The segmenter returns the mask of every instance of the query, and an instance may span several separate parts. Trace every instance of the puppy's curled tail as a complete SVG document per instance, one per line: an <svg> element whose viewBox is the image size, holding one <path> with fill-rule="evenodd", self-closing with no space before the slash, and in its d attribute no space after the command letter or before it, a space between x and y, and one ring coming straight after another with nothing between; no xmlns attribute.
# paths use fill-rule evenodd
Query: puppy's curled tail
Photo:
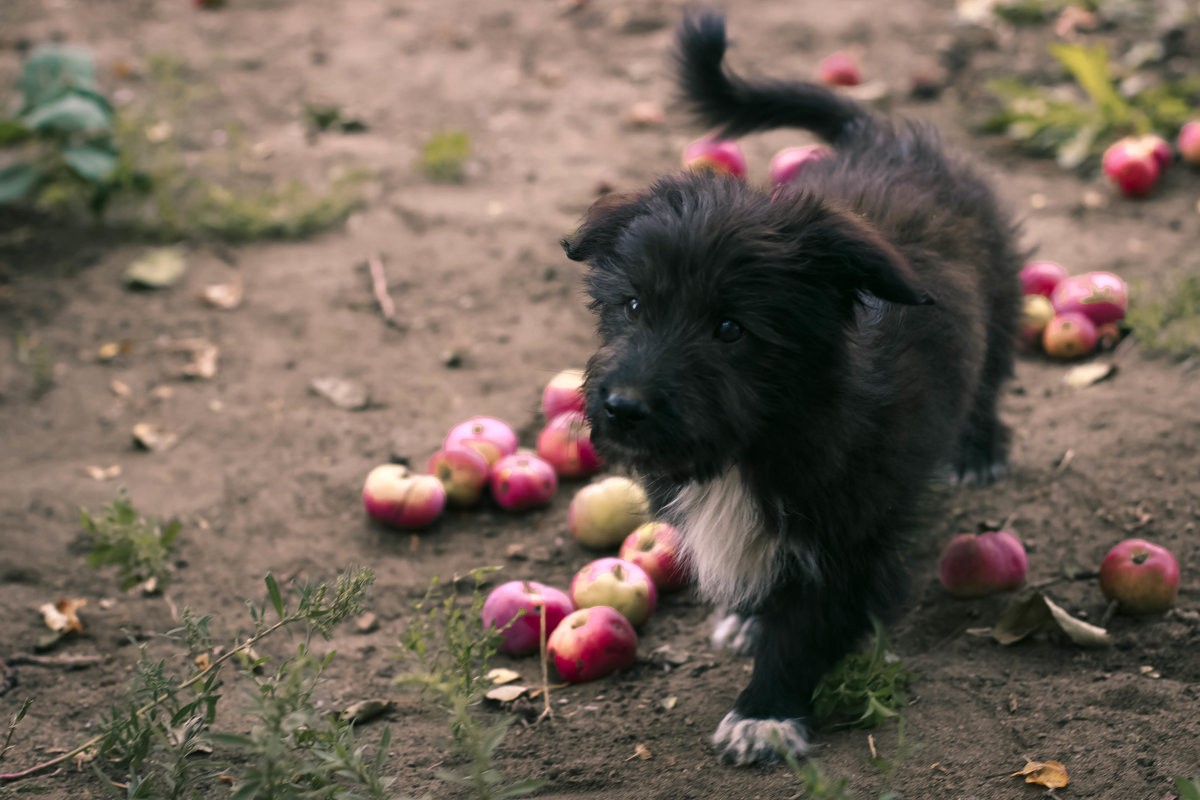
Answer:
<svg viewBox="0 0 1200 800"><path fill-rule="evenodd" d="M834 145L852 131L861 131L873 124L870 115L859 105L819 85L806 82L764 81L751 83L723 68L723 61L727 45L724 16L713 11L685 16L678 32L677 58L679 82L685 101L704 124L717 127L721 138L731 138L757 131L786 127L810 130Z"/></svg>

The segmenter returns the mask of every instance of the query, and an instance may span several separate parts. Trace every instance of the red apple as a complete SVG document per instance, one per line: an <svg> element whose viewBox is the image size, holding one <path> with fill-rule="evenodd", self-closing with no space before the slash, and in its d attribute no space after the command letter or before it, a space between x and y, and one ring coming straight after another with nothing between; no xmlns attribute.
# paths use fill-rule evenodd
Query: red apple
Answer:
<svg viewBox="0 0 1200 800"><path fill-rule="evenodd" d="M1036 350L1040 348L1044 331L1055 315L1052 304L1048 298L1040 294L1028 294L1023 297L1023 306L1019 332L1019 343L1027 350Z"/></svg>
<svg viewBox="0 0 1200 800"><path fill-rule="evenodd" d="M509 455L516 452L518 445L517 435L508 424L498 419L484 416L477 416L460 423L451 429L443 444L443 449L452 449L464 446L475 450L485 457L490 465L494 465L502 456Z"/></svg>
<svg viewBox="0 0 1200 800"><path fill-rule="evenodd" d="M591 427L582 411L566 411L554 417L540 433L537 442L537 454L552 465L559 476L566 478L586 477L595 474L603 465L590 438Z"/></svg>
<svg viewBox="0 0 1200 800"><path fill-rule="evenodd" d="M492 467L491 480L492 495L500 506L509 510L523 510L548 504L557 490L557 476L554 469L548 462L528 452L519 452L499 459Z"/></svg>
<svg viewBox="0 0 1200 800"><path fill-rule="evenodd" d="M657 590L653 580L640 566L621 559L609 557L598 559L586 565L576 573L569 588L570 596L577 608L587 608L595 606L609 606L620 612L636 628L645 623L654 612L657 600Z"/></svg>
<svg viewBox="0 0 1200 800"><path fill-rule="evenodd" d="M1177 145L1182 160L1193 165L1200 165L1200 119L1187 122L1183 125L1178 136Z"/></svg>
<svg viewBox="0 0 1200 800"><path fill-rule="evenodd" d="M618 547L630 533L640 525L649 521L648 500L644 490L635 482L625 477L613 476L581 488L573 498L568 511L568 525L577 540L586 546L600 549Z"/></svg>
<svg viewBox="0 0 1200 800"><path fill-rule="evenodd" d="M1180 576L1178 564L1170 551L1163 547L1140 539L1130 539L1122 542L1112 548L1103 560L1099 572L1100 589L1108 601L1117 601L1119 610L1133 614L1163 613L1173 605L1178 588Z"/></svg>
<svg viewBox="0 0 1200 800"><path fill-rule="evenodd" d="M1051 301L1057 314L1072 312L1081 313L1098 325L1118 321L1124 317L1128 304L1128 290L1123 280L1113 273L1094 271L1065 279L1058 284L1050 296Z"/></svg>
<svg viewBox="0 0 1200 800"><path fill-rule="evenodd" d="M562 620L548 640L548 656L554 663L560 677L568 683L586 682L604 677L632 664L636 655L637 637L633 627L625 617L610 607L598 606L575 611Z"/></svg>
<svg viewBox="0 0 1200 800"><path fill-rule="evenodd" d="M804 170L813 163L833 154L832 149L826 145L815 144L805 146L784 148L775 154L769 165L769 179L773 185L780 185L797 179Z"/></svg>
<svg viewBox="0 0 1200 800"><path fill-rule="evenodd" d="M1018 588L1025 580L1028 563L1024 547L1011 533L1000 531L981 534L962 534L954 537L944 548L939 560L940 580L949 592L960 597L974 597Z"/></svg>
<svg viewBox="0 0 1200 800"><path fill-rule="evenodd" d="M1025 264L1019 274L1023 295L1042 295L1049 297L1057 285L1068 276L1067 270L1056 262L1048 261L1033 261Z"/></svg>
<svg viewBox="0 0 1200 800"><path fill-rule="evenodd" d="M735 177L744 178L747 170L746 160L738 143L732 140L716 140L705 136L688 144L683 151L682 163L684 168L693 171L709 170L720 173L726 173Z"/></svg>
<svg viewBox="0 0 1200 800"><path fill-rule="evenodd" d="M1052 357L1062 359L1071 359L1086 356L1094 350L1097 338L1096 326L1086 315L1070 312L1055 316L1044 330L1042 341L1045 352Z"/></svg>
<svg viewBox="0 0 1200 800"><path fill-rule="evenodd" d="M1112 144L1105 152L1102 158L1102 170L1117 186L1124 196L1137 198L1144 197L1152 190L1157 181L1162 170L1159 161L1160 155L1156 154L1157 146L1156 137L1126 137Z"/></svg>
<svg viewBox="0 0 1200 800"><path fill-rule="evenodd" d="M584 371L580 369L568 369L560 372L550 380L543 391L542 400L542 410L545 418L549 420L566 411L585 411L585 399L582 389L584 378Z"/></svg>
<svg viewBox="0 0 1200 800"><path fill-rule="evenodd" d="M819 75L821 82L833 86L859 86L862 82L862 77L860 69L856 61L846 54L841 52L835 52L824 59L819 66Z"/></svg>
<svg viewBox="0 0 1200 800"><path fill-rule="evenodd" d="M639 526L625 539L617 557L642 568L652 579L657 589L664 592L675 591L687 585L690 576L684 565L680 551L679 532L674 526L661 521L653 521Z"/></svg>
<svg viewBox="0 0 1200 800"><path fill-rule="evenodd" d="M566 593L558 589L533 581L513 581L499 585L489 593L482 606L482 619L484 628L492 627L501 631L502 641L498 650L515 655L523 655L537 651L540 647L541 617L544 608L546 616L545 624L548 637L562 620L576 608Z"/></svg>
<svg viewBox="0 0 1200 800"><path fill-rule="evenodd" d="M407 529L423 527L433 522L443 511L446 501L446 492L440 480L436 476L413 474L407 467L396 464L386 464L375 467L368 475L363 488L363 499L367 513L375 520L395 527Z"/></svg>
<svg viewBox="0 0 1200 800"><path fill-rule="evenodd" d="M429 473L436 476L442 483L445 489L447 502L452 506L465 507L476 504L488 482L490 468L487 460L479 451L461 446L456 448L440 450L431 457L427 469Z"/></svg>
<svg viewBox="0 0 1200 800"><path fill-rule="evenodd" d="M1161 172L1166 170L1173 161L1174 155L1169 143L1162 138L1154 134L1148 134L1142 137L1145 146L1150 147L1153 156Z"/></svg>

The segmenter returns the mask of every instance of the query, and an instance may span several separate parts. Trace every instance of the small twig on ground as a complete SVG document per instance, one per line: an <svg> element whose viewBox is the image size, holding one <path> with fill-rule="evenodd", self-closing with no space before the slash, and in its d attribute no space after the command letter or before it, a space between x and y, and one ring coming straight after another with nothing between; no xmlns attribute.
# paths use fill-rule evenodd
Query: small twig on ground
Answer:
<svg viewBox="0 0 1200 800"><path fill-rule="evenodd" d="M540 618L540 653L542 677L542 691L544 698L544 709L538 718L538 722L553 717L553 712L550 702L550 688L548 682L548 660L546 626L546 607L543 603Z"/></svg>
<svg viewBox="0 0 1200 800"><path fill-rule="evenodd" d="M394 303L388 292L386 278L383 271L383 266L381 258L377 256L370 256L368 260L368 266L372 280L373 292L379 304L381 312L386 322L390 325L395 325L395 308Z"/></svg>
<svg viewBox="0 0 1200 800"><path fill-rule="evenodd" d="M52 667L62 667L68 669L78 669L101 663L105 660L104 656L96 654L92 655L69 655L47 656L25 653L17 653L8 657L8 663L13 664L23 664Z"/></svg>
<svg viewBox="0 0 1200 800"><path fill-rule="evenodd" d="M167 593L164 592L162 596L169 608L173 622L177 624L180 623L180 618L177 606L172 600Z"/></svg>
<svg viewBox="0 0 1200 800"><path fill-rule="evenodd" d="M1076 452L1072 449L1067 449L1056 467L1056 472L1060 472L1064 471L1074 458Z"/></svg>
<svg viewBox="0 0 1200 800"><path fill-rule="evenodd" d="M878 755L873 734L868 734L867 740L872 759L878 759Z"/></svg>
<svg viewBox="0 0 1200 800"><path fill-rule="evenodd" d="M1099 623L1099 627L1106 628L1118 609L1119 605L1119 600L1113 599L1108 605Z"/></svg>

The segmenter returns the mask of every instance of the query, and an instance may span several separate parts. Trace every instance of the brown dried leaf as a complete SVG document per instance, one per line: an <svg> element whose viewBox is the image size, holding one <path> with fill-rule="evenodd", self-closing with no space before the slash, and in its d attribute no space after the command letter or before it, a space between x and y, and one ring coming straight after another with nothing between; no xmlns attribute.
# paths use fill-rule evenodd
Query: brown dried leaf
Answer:
<svg viewBox="0 0 1200 800"><path fill-rule="evenodd" d="M370 401L368 389L362 383L336 378L319 378L312 381L310 387L313 392L325 398L339 408L346 410L360 410L367 407Z"/></svg>
<svg viewBox="0 0 1200 800"><path fill-rule="evenodd" d="M90 465L85 468L86 473L95 480L100 481L105 481L119 477L122 473L122 469L119 464L115 464L106 468L94 465Z"/></svg>
<svg viewBox="0 0 1200 800"><path fill-rule="evenodd" d="M1063 382L1073 388L1086 388L1107 379L1116 373L1117 369L1116 365L1110 362L1095 362L1074 367L1063 377Z"/></svg>
<svg viewBox="0 0 1200 800"><path fill-rule="evenodd" d="M355 618L354 622L356 630L360 633L369 633L375 631L379 626L378 618L376 614L368 611Z"/></svg>
<svg viewBox="0 0 1200 800"><path fill-rule="evenodd" d="M1064 766L1061 762L1051 760L1044 762L1038 762L1028 761L1022 770L1014 773L1009 777L1025 776L1026 783L1035 783L1052 789L1066 787L1070 781Z"/></svg>
<svg viewBox="0 0 1200 800"><path fill-rule="evenodd" d="M201 293L201 297L205 302L214 307L225 310L231 310L237 308L242 302L244 295L244 287L240 275L232 281L224 284L214 284L206 286Z"/></svg>
<svg viewBox="0 0 1200 800"><path fill-rule="evenodd" d="M47 627L58 633L83 632L83 626L77 615L77 611L88 603L85 598L63 598L54 603L46 603L39 608Z"/></svg>
<svg viewBox="0 0 1200 800"><path fill-rule="evenodd" d="M107 362L112 360L119 356L128 355L132 350L133 344L131 340L126 339L118 342L108 342L104 344L98 349L97 354L98 360Z"/></svg>
<svg viewBox="0 0 1200 800"><path fill-rule="evenodd" d="M1067 635L1075 644L1086 647L1101 647L1111 645L1111 640L1105 629L1075 618L1038 591L1029 597L1010 606L992 629L992 637L1001 644L1006 645L1014 643L1040 630L1056 627Z"/></svg>
<svg viewBox="0 0 1200 800"><path fill-rule="evenodd" d="M203 339L185 339L173 343L171 347L174 351L190 353L191 361L182 368L181 375L188 378L211 379L216 375L219 349L215 344Z"/></svg>
<svg viewBox="0 0 1200 800"><path fill-rule="evenodd" d="M110 389L115 396L122 398L126 398L131 396L132 392L131 388L124 382L115 378L110 381Z"/></svg>
<svg viewBox="0 0 1200 800"><path fill-rule="evenodd" d="M517 685L506 685L494 687L487 692L485 696L489 699L501 702L510 702L514 701L525 693L528 689L528 687Z"/></svg>
<svg viewBox="0 0 1200 800"><path fill-rule="evenodd" d="M520 674L512 670L501 668L494 668L484 676L495 685L503 685L520 679Z"/></svg>
<svg viewBox="0 0 1200 800"><path fill-rule="evenodd" d="M139 448L153 452L162 452L168 450L178 443L179 438L177 434L169 432L157 424L151 423L138 423L132 427L132 433L135 445Z"/></svg>
<svg viewBox="0 0 1200 800"><path fill-rule="evenodd" d="M637 758L644 760L647 760L653 757L652 751L645 745L640 743L635 745L635 753L624 760L627 761Z"/></svg>

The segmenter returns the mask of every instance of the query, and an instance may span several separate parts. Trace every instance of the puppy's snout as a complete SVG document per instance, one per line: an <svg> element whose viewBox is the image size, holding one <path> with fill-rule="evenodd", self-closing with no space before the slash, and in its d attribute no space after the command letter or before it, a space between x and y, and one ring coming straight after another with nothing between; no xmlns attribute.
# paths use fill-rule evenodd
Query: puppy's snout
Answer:
<svg viewBox="0 0 1200 800"><path fill-rule="evenodd" d="M631 388L623 387L618 387L605 393L603 405L606 418L619 425L629 426L637 423L647 418L650 414L650 409L640 393Z"/></svg>

